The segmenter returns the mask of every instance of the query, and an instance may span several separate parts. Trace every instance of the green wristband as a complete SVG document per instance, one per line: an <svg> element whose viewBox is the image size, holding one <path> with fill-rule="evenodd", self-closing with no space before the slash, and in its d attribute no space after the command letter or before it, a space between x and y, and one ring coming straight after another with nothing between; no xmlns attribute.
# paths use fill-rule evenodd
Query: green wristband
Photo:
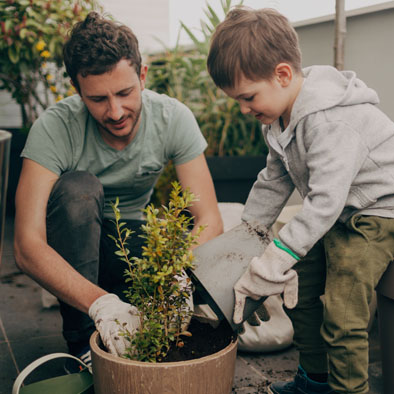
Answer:
<svg viewBox="0 0 394 394"><path fill-rule="evenodd" d="M284 245L282 244L280 240L275 238L273 241L276 246L281 249L288 253L290 255L298 261L300 258L290 249Z"/></svg>

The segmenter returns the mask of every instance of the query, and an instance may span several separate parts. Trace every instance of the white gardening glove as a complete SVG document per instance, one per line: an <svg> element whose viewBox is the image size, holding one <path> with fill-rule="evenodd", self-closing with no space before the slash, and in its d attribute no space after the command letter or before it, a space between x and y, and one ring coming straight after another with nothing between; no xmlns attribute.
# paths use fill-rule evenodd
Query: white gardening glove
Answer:
<svg viewBox="0 0 394 394"><path fill-rule="evenodd" d="M137 308L125 302L121 301L117 295L109 293L102 296L95 300L90 307L88 312L91 319L94 321L96 328L99 332L104 345L111 354L115 355L122 356L126 353L126 349L129 343L124 337L119 335L123 328L127 329L132 335L136 332L140 326L140 316Z"/></svg>
<svg viewBox="0 0 394 394"><path fill-rule="evenodd" d="M175 276L179 283L179 288L181 292L186 292L189 296L189 297L186 301L185 312L188 312L187 316L183 319L181 328L182 332L187 330L191 320L194 308L194 306L192 292L193 291L192 286L191 280L186 273L186 272L183 271L181 275L179 275Z"/></svg>
<svg viewBox="0 0 394 394"><path fill-rule="evenodd" d="M245 303L247 297L257 300L263 297L283 293L284 303L287 308L294 308L298 300L298 277L296 271L290 268L300 259L292 251L282 244L279 240L276 239L270 243L261 257L254 257L244 273L236 283L234 287L235 297L235 302L233 318L234 323L238 324L242 323Z"/></svg>

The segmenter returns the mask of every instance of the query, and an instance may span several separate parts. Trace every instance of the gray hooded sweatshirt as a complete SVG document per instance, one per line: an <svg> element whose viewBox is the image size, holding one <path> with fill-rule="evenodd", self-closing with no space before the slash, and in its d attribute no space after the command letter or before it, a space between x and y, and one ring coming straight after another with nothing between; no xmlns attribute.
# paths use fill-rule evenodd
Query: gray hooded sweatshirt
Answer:
<svg viewBox="0 0 394 394"><path fill-rule="evenodd" d="M293 106L288 127L282 133L278 120L271 125L263 127L263 134L269 149L266 167L260 172L247 200L242 219L263 231L270 228L279 215L295 187L303 199L302 210L278 232L280 240L302 258L327 232L337 220L344 222L354 214L371 215L394 218L394 123L375 106L379 101L376 92L369 88L350 71L340 72L331 66L312 66L303 70L305 79L301 90Z"/></svg>

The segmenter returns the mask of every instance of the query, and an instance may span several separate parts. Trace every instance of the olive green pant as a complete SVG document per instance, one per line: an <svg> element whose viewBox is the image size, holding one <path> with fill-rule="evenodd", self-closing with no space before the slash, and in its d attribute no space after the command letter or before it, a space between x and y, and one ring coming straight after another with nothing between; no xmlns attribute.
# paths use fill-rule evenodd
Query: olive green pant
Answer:
<svg viewBox="0 0 394 394"><path fill-rule="evenodd" d="M354 215L345 223L337 222L329 232L311 249L309 253L294 266L299 276L299 297L297 306L291 310L286 310L293 323L294 329L294 343L299 351L300 365L309 373L320 373L329 372L328 383L333 390L342 393L368 393L368 335L367 328L370 317L369 306L375 287L394 255L394 219L371 216ZM323 303L320 296L324 294Z"/></svg>

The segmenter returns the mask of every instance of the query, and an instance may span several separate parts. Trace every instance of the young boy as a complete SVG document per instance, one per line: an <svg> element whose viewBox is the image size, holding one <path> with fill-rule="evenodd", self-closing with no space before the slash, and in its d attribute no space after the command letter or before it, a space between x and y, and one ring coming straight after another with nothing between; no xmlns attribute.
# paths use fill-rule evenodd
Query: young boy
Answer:
<svg viewBox="0 0 394 394"><path fill-rule="evenodd" d="M246 296L255 299L283 292L285 304L295 330L294 341L299 351L299 368L294 381L274 383L270 386L271 393L368 393L368 337L369 305L374 289L394 255L394 123L376 107L378 100L377 94L349 71L341 72L330 66L314 66L301 70L301 57L297 35L286 18L272 9L257 10L237 8L230 12L214 33L208 58L208 70L216 85L240 104L243 113L255 116L263 125L263 132L269 151L266 168L261 171L251 191L243 213L243 220L259 231L267 231L275 221L295 187L303 199L302 209L279 233L279 238L270 244L262 256L253 258L248 268L234 287L235 295L234 322L240 323ZM319 298L325 293L324 305Z"/></svg>

